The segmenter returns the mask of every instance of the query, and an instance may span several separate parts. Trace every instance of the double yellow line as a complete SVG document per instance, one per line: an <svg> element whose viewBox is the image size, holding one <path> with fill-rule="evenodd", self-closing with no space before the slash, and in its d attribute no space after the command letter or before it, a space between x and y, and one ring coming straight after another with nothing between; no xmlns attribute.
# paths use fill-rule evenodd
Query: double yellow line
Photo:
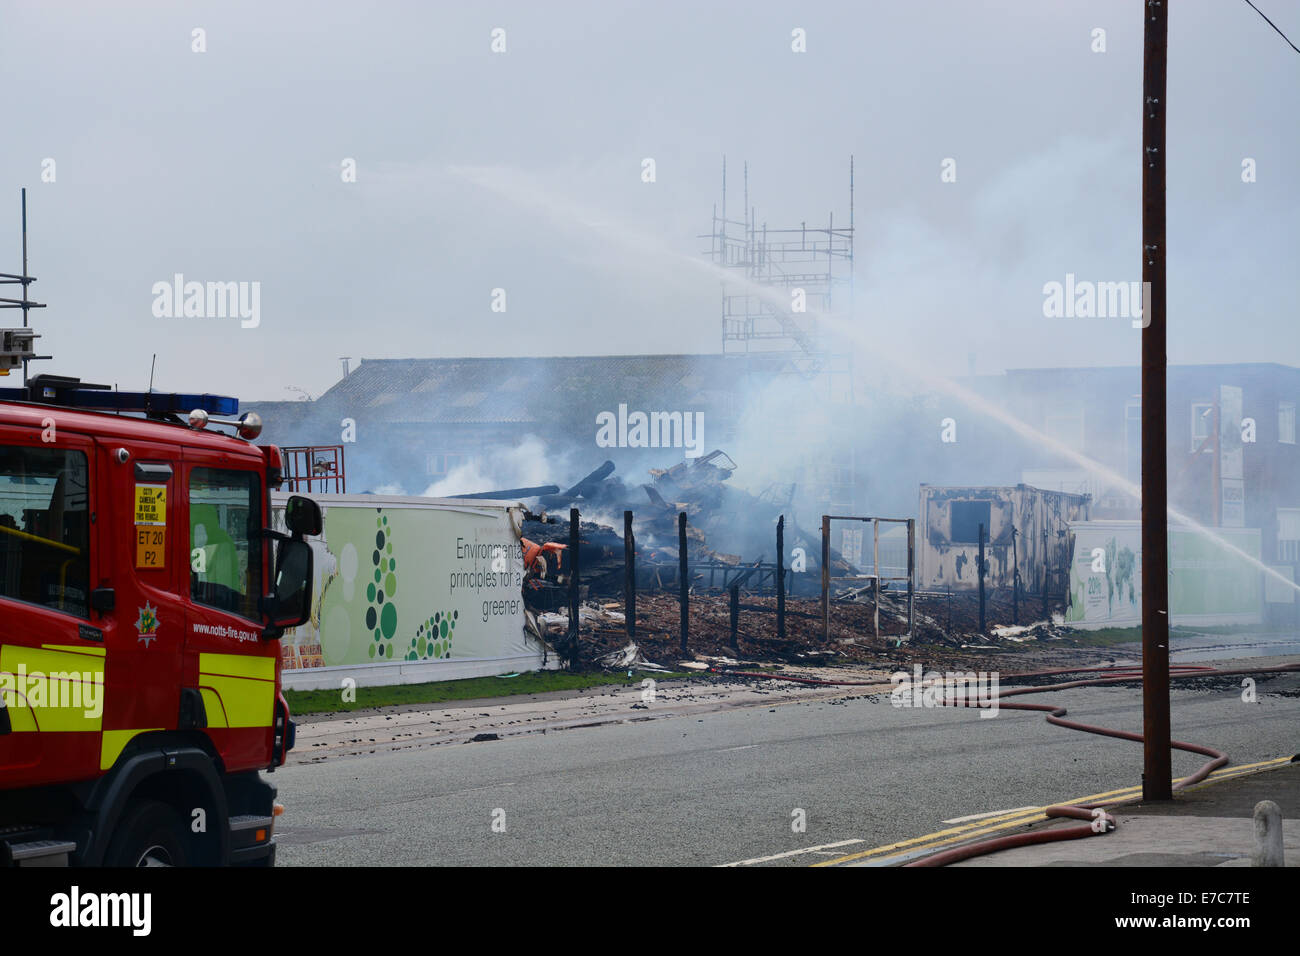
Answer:
<svg viewBox="0 0 1300 956"><path fill-rule="evenodd" d="M873 864L886 865L895 857L918 855L950 845L1015 827L1046 820L1046 806L1038 808L1017 810L928 834L923 836L812 864L817 867L834 866L875 857ZM1213 773L1199 786L1280 766L1291 762L1290 756L1256 763L1224 768ZM1059 802L1051 805L1077 805L1105 801L1109 804L1120 803L1141 796L1141 786L1111 791Z"/></svg>

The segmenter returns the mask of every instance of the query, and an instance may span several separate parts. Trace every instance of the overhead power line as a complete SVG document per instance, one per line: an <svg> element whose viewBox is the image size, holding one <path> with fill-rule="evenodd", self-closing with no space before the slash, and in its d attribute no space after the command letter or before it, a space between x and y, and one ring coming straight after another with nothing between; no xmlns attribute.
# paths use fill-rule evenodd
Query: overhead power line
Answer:
<svg viewBox="0 0 1300 956"><path fill-rule="evenodd" d="M1249 0L1244 1L1269 24L1291 47L1294 50L1300 54L1300 49L1293 42L1264 14Z"/></svg>

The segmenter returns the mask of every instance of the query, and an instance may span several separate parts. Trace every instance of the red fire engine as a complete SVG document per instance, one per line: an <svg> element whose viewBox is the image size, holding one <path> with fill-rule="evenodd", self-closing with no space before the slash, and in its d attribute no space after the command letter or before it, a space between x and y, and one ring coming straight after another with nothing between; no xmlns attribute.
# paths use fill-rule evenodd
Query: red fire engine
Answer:
<svg viewBox="0 0 1300 956"><path fill-rule="evenodd" d="M276 789L258 773L283 764L295 730L280 690L280 632L308 619L312 553L303 536L320 533L321 510L306 497L289 498L281 531L272 530L270 489L279 486L286 464L277 447L250 445L262 427L254 414L234 418L238 401L220 396L118 392L72 379L41 375L22 388L0 389L0 865L272 865ZM31 359L29 334L7 356Z"/></svg>

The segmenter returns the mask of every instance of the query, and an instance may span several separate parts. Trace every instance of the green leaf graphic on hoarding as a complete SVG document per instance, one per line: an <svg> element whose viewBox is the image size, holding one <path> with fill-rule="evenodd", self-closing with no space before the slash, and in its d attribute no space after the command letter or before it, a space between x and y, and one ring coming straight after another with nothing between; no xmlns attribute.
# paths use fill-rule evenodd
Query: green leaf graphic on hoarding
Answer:
<svg viewBox="0 0 1300 956"><path fill-rule="evenodd" d="M374 580L367 585L366 629L374 637L368 652L370 658L390 660L395 656L392 644L398 626L397 609L393 599L397 591L396 561L393 555L392 530L382 508L377 508L375 540L371 556Z"/></svg>
<svg viewBox="0 0 1300 956"><path fill-rule="evenodd" d="M418 627L411 640L406 659L411 661L445 659L450 658L455 626L458 620L458 611L454 610L449 613L445 611L436 612Z"/></svg>

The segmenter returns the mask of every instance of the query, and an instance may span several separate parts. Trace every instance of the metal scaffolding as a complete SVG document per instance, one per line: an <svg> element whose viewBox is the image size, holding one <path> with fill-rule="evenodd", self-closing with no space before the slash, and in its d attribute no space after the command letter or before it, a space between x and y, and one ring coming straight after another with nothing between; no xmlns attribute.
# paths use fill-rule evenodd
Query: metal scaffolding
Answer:
<svg viewBox="0 0 1300 956"><path fill-rule="evenodd" d="M728 217L726 162L723 158L721 210L714 204L711 233L698 237L710 239L709 260L733 274L723 278L721 333L723 354L788 353L800 371L809 374L833 371L848 372L847 356L833 356L825 351L815 313L848 314L852 311L854 253L853 160L850 156L848 226L835 227L834 212L829 212L826 226L809 226L805 220L796 228L769 228L766 221L759 222L756 207L749 205L748 164L744 163L744 206L741 220Z"/></svg>
<svg viewBox="0 0 1300 956"><path fill-rule="evenodd" d="M706 254L718 270L722 287L722 352L741 361L751 360L747 377L753 387L778 374L798 376L824 415L827 434L848 421L840 412L854 401L852 356L835 350L816 319L819 314L849 320L853 313L854 261L854 160L849 156L848 222L837 227L834 212L829 212L824 226L801 221L795 228L770 228L750 202L748 164L743 165L743 208L740 220L728 212L727 163L723 157L721 203L713 208L711 232L697 237L711 241ZM817 510L844 514L860 508L857 464L851 443L829 442L824 454L810 456L809 471L798 483L815 500ZM761 395L761 388L750 387L747 394ZM773 424L784 419L773 409Z"/></svg>

